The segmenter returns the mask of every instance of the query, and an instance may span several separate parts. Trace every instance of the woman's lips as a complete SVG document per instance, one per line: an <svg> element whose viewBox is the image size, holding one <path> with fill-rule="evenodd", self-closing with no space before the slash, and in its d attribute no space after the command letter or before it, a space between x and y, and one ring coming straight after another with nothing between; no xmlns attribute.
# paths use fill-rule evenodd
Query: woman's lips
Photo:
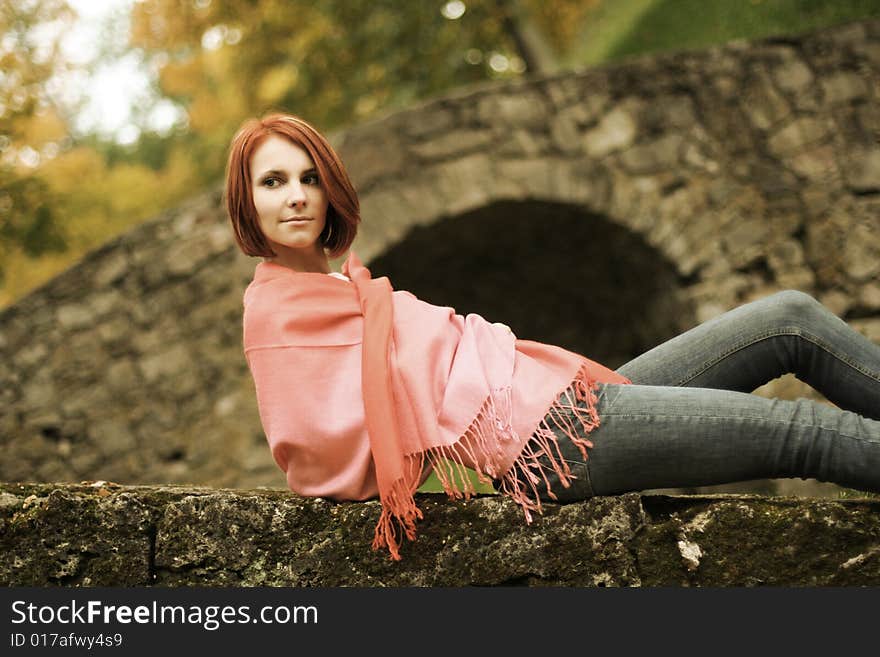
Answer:
<svg viewBox="0 0 880 657"><path fill-rule="evenodd" d="M312 219L308 217L297 216L282 220L281 224L282 223L295 224L302 224L306 223Z"/></svg>

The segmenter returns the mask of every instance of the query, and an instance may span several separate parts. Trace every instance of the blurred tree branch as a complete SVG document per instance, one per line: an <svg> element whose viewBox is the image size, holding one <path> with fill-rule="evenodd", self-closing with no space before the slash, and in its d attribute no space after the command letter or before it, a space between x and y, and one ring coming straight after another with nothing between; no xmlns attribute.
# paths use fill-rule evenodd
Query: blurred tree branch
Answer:
<svg viewBox="0 0 880 657"><path fill-rule="evenodd" d="M0 279L4 274L5 255L15 248L31 256L64 249L65 244L63 234L56 221L54 211L57 201L48 186L35 172L43 158L57 153L60 141L67 137L66 129L46 91L47 82L64 67L60 52L60 38L74 16L64 0L32 0L28 2L0 0L0 131Z"/></svg>

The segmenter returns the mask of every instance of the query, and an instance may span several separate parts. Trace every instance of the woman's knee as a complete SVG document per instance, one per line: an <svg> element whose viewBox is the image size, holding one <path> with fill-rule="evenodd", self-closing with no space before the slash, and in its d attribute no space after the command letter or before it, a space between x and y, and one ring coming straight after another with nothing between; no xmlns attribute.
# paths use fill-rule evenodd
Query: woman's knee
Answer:
<svg viewBox="0 0 880 657"><path fill-rule="evenodd" d="M816 299L809 294L799 290L791 289L780 291L769 296L768 298L781 305L795 309L805 309L813 307L817 305L821 305Z"/></svg>
<svg viewBox="0 0 880 657"><path fill-rule="evenodd" d="M768 309L777 324L798 327L808 325L811 319L828 312L821 303L805 292L791 289L778 292L771 295L765 299Z"/></svg>

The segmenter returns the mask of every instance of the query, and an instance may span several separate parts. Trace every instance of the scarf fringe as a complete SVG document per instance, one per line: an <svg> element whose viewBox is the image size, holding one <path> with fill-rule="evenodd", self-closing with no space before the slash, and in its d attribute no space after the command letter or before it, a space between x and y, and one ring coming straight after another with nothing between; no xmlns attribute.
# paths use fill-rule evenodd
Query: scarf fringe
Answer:
<svg viewBox="0 0 880 657"><path fill-rule="evenodd" d="M466 467L461 464L463 455L476 465L475 472L480 483L495 484L497 491L511 497L523 510L527 524L533 522L532 512L542 513L539 486L543 486L551 499L557 499L551 489L547 474L553 471L566 489L575 478L562 455L554 428L560 430L579 448L584 459L588 458L587 449L593 447L593 442L581 436L593 431L600 423L596 407L596 382L590 375L585 362L567 388L559 394L511 467L499 478L495 465L503 454L502 441L516 440L518 436L512 425L512 390L508 388L493 391L485 401L476 417L457 443L432 448L421 454L407 456L411 471L395 484L390 494L381 500L382 510L372 545L374 551L387 546L393 561L401 560L399 549L403 537L415 541L415 521L424 517L413 499L426 458L429 462L449 499L470 499L476 492ZM549 466L541 460L545 456Z"/></svg>
<svg viewBox="0 0 880 657"><path fill-rule="evenodd" d="M451 499L467 499L476 492L470 479L467 475L469 469L461 464L462 456L467 456L469 462L476 464L475 470L479 482L491 485L494 478L501 474L496 471L495 464L504 454L500 441L516 440L518 435L512 426L512 389L506 388L495 391L486 399L476 417L460 439L454 444L447 446L440 446L427 451L427 456L444 490Z"/></svg>
<svg viewBox="0 0 880 657"><path fill-rule="evenodd" d="M372 546L373 550L378 550L384 547L388 548L391 559L397 561L402 560L399 551L403 536L412 541L416 538L415 522L423 518L423 514L415 503L414 494L418 487L424 459L423 454L405 458L410 470L401 478L396 481L387 495L381 497L381 514L375 530Z"/></svg>
<svg viewBox="0 0 880 657"><path fill-rule="evenodd" d="M543 486L549 499L556 499L547 476L550 472L556 474L562 486L568 488L576 477L571 471L560 450L554 427L567 436L579 449L584 459L588 458L587 448L593 448L593 442L581 436L588 434L601 424L596 408L597 396L595 391L598 384L589 374L587 365L583 364L570 385L559 394L521 453L496 486L498 491L511 497L523 510L527 525L533 521L532 512L543 513L538 487Z"/></svg>

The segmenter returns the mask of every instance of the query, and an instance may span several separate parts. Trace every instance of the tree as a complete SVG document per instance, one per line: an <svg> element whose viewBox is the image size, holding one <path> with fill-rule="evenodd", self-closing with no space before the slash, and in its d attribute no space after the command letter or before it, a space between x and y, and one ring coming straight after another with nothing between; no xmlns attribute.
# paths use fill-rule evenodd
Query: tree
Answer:
<svg viewBox="0 0 880 657"><path fill-rule="evenodd" d="M556 0L549 2L506 0L474 0L470 2L403 2L399 0L324 0L318 3L301 0L244 0L180 2L176 0L145 0L134 7L131 45L142 48L160 69L160 90L187 109L189 126L206 182L220 175L227 140L244 117L279 108L295 112L327 130L359 122L376 112L400 108L455 87L498 77L518 76L529 71L525 61L544 70L553 69L557 58L547 44L571 38L561 26L549 31L556 15L570 19L579 11L581 16L594 1Z"/></svg>
<svg viewBox="0 0 880 657"><path fill-rule="evenodd" d="M29 255L62 250L65 244L63 233L55 219L56 199L46 182L35 173L40 162L55 155L68 133L46 90L47 83L62 67L59 46L63 28L74 18L64 0L0 0L0 137L0 278L4 274L3 263L10 250L19 248Z"/></svg>

